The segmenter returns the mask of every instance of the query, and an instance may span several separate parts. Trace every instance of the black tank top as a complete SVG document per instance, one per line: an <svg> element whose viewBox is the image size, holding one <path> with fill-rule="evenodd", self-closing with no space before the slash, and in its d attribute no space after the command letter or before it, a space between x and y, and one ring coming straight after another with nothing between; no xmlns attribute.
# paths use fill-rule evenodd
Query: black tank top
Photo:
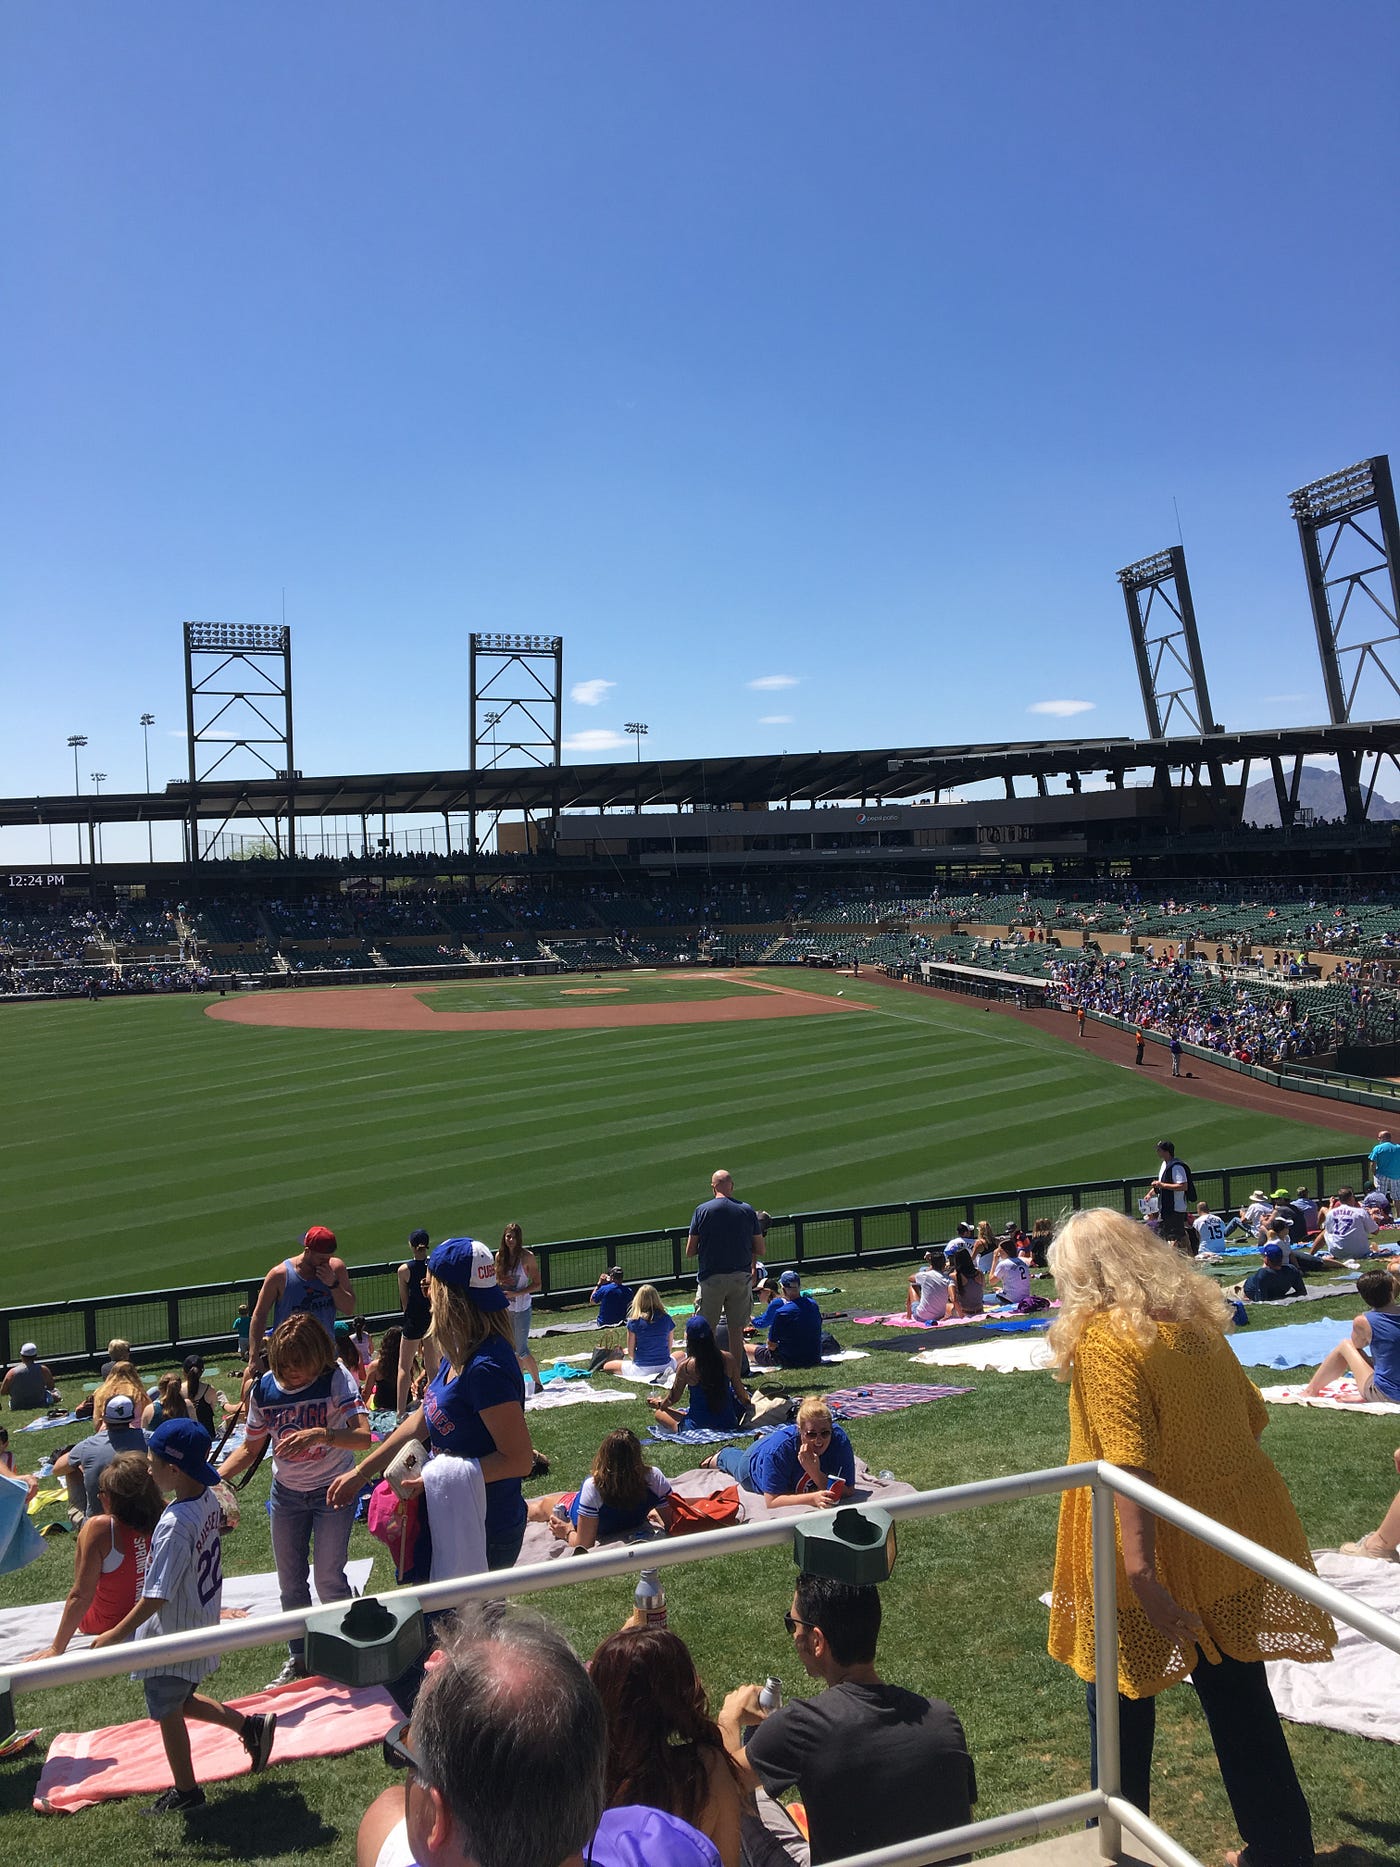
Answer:
<svg viewBox="0 0 1400 1867"><path fill-rule="evenodd" d="M427 1262L415 1259L407 1262L408 1288L401 1327L411 1339L417 1339L425 1333L427 1324L430 1319L430 1306L426 1292Z"/></svg>

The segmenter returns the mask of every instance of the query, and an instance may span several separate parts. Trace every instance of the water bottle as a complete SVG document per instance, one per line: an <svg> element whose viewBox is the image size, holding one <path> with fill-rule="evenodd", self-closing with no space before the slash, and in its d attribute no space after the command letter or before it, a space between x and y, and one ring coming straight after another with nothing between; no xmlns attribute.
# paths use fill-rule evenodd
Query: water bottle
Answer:
<svg viewBox="0 0 1400 1867"><path fill-rule="evenodd" d="M780 1679L771 1675L766 1678L759 1695L759 1708L766 1712L771 1712L781 1708L784 1701Z"/></svg>
<svg viewBox="0 0 1400 1867"><path fill-rule="evenodd" d="M895 1474L892 1470L886 1469L879 1472L878 1476L881 1481L889 1482L895 1480Z"/></svg>
<svg viewBox="0 0 1400 1867"><path fill-rule="evenodd" d="M536 1392L536 1385L534 1377L527 1371L523 1371L525 1394L526 1400L530 1399Z"/></svg>
<svg viewBox="0 0 1400 1867"><path fill-rule="evenodd" d="M634 1606L641 1626L647 1628L667 1628L667 1615L666 1598L656 1569L643 1569L640 1574L634 1594Z"/></svg>

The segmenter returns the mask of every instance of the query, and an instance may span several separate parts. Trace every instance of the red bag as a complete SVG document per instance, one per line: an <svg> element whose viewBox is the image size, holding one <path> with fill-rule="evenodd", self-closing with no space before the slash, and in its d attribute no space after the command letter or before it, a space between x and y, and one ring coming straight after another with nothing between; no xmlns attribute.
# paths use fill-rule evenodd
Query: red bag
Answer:
<svg viewBox="0 0 1400 1867"><path fill-rule="evenodd" d="M743 1521L744 1516L737 1485L729 1485L711 1496L685 1497L672 1493L672 1514L668 1535L676 1536L733 1525Z"/></svg>

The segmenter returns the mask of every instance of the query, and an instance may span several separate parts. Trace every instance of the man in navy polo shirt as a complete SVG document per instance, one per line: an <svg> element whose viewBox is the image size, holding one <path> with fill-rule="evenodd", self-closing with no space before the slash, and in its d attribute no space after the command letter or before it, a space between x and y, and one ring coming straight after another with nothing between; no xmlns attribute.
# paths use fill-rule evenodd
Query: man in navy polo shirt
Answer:
<svg viewBox="0 0 1400 1867"><path fill-rule="evenodd" d="M715 1330L723 1313L730 1343L738 1349L752 1311L752 1267L764 1245L755 1208L733 1196L733 1177L722 1168L711 1175L713 1197L696 1208L690 1223L685 1255L698 1259L698 1308Z"/></svg>
<svg viewBox="0 0 1400 1867"><path fill-rule="evenodd" d="M780 1366L793 1368L818 1366L821 1359L822 1322L820 1309L815 1299L802 1293L798 1271L788 1269L781 1277L782 1302L771 1318L768 1336L768 1347L773 1360Z"/></svg>

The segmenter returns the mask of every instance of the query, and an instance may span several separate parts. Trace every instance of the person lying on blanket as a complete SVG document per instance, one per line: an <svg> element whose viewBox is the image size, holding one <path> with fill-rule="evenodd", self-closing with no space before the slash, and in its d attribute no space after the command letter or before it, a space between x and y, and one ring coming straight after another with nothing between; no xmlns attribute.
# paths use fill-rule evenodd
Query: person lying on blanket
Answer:
<svg viewBox="0 0 1400 1867"><path fill-rule="evenodd" d="M820 1397L808 1397L799 1407L796 1423L776 1429L748 1447L724 1448L702 1462L702 1468L718 1468L737 1480L743 1489L762 1494L769 1508L792 1506L827 1508L834 1506L855 1482L854 1452L845 1431L834 1423L829 1407Z"/></svg>
<svg viewBox="0 0 1400 1867"><path fill-rule="evenodd" d="M577 1491L542 1495L529 1501L528 1521L548 1523L554 1536L579 1552L588 1550L598 1542L628 1536L648 1525L663 1533L668 1530L673 1512L671 1483L658 1468L644 1465L640 1441L630 1429L620 1428L609 1432L601 1443L590 1474Z"/></svg>
<svg viewBox="0 0 1400 1867"><path fill-rule="evenodd" d="M1367 1305L1367 1313L1353 1319L1351 1339L1343 1342L1330 1352L1301 1392L1305 1396L1319 1396L1331 1382L1349 1373L1355 1380L1361 1402L1387 1401L1400 1403L1400 1303L1394 1279L1388 1271L1376 1269L1360 1273L1356 1283L1357 1293Z"/></svg>

